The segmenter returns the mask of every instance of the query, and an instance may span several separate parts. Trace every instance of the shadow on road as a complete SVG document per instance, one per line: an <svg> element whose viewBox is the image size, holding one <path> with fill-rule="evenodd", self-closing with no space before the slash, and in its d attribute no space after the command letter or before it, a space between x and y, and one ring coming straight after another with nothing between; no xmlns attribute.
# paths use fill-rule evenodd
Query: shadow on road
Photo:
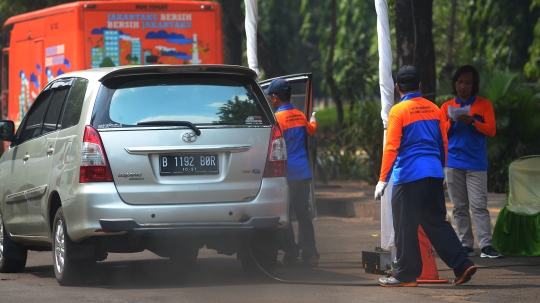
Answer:
<svg viewBox="0 0 540 303"><path fill-rule="evenodd" d="M78 287L117 289L148 289L194 287L228 286L274 284L280 283L262 274L248 274L244 273L239 263L234 257L228 258L219 257L217 258L204 258L198 259L193 268L179 271L174 269L168 259L159 259L98 262L87 274L87 278L84 284ZM361 264L355 263L330 261L320 263L318 268L300 269L277 268L273 274L280 279L296 281L313 281L317 282L330 281L345 283L370 283L376 280L359 276L354 274L363 271ZM52 266L38 266L28 267L23 271L42 279L55 279L53 267Z"/></svg>

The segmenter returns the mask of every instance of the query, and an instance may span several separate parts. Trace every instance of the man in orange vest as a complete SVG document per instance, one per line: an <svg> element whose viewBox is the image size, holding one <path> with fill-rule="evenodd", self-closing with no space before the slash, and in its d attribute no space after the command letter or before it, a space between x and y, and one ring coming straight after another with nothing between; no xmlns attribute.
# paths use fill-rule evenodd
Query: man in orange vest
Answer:
<svg viewBox="0 0 540 303"><path fill-rule="evenodd" d="M274 79L264 92L268 95L272 106L276 111L275 115L285 139L287 152L287 179L289 187L290 207L294 212L298 221L299 235L298 245L296 242L293 228L291 222L285 232L283 248L285 255L280 264L285 267L295 268L302 267L318 267L319 254L316 248L314 229L309 212L309 206L310 186L312 179L305 143L306 136L312 136L316 129L315 113L313 113L309 123L303 113L295 108L290 104L291 94L291 86L285 79Z"/></svg>
<svg viewBox="0 0 540 303"><path fill-rule="evenodd" d="M413 65L405 65L398 70L396 88L400 95L399 103L393 106L388 117L388 126L381 168L380 180L376 186L375 199L380 199L391 175L393 182L392 197L391 201L395 237L397 268L391 277L381 277L378 284L385 287L413 287L418 285L416 280L422 273L422 263L418 233L420 225L440 257L455 273L454 286L468 282L477 269L467 255L450 223L446 221L446 210L443 185L444 175L443 171L446 155L447 139L440 110L434 103L422 97L419 71Z"/></svg>

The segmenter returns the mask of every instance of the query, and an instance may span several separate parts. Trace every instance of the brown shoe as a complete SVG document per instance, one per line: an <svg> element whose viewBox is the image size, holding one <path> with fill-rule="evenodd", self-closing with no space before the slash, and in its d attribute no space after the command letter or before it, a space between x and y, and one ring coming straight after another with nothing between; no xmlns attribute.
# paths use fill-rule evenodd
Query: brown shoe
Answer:
<svg viewBox="0 0 540 303"><path fill-rule="evenodd" d="M392 277L381 277L379 280L379 285L385 287L415 287L419 284L415 281L406 282L402 282Z"/></svg>
<svg viewBox="0 0 540 303"><path fill-rule="evenodd" d="M455 285L459 285L462 284L467 283L476 272L477 270L477 269L474 265L469 267L468 267L463 274L459 277L455 277L453 281L454 286Z"/></svg>

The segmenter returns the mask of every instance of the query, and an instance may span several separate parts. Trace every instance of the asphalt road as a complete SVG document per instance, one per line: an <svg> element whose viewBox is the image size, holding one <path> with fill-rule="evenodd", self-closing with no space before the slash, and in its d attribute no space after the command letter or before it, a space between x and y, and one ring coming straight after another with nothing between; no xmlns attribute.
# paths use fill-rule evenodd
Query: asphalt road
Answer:
<svg viewBox="0 0 540 303"><path fill-rule="evenodd" d="M470 282L462 286L447 284L421 285L415 288L385 288L378 286L377 281L380 275L365 273L361 261L361 251L372 251L380 242L380 221L352 218L322 217L315 221L317 244L321 257L319 267L314 269L276 269L274 275L283 279L298 281L357 283L363 286L297 285L277 282L265 276L246 276L235 256L223 256L205 248L201 249L195 268L188 272L171 272L168 261L149 252L133 254L110 254L107 260L99 263L93 271L88 273L87 285L80 287L60 287L54 277L51 252L30 252L26 269L21 274L0 274L0 302L52 302L56 303L73 302L372 302L537 302L540 295L540 257L506 257L502 259L492 260L472 257L480 269ZM440 278L452 279L452 272L437 258Z"/></svg>

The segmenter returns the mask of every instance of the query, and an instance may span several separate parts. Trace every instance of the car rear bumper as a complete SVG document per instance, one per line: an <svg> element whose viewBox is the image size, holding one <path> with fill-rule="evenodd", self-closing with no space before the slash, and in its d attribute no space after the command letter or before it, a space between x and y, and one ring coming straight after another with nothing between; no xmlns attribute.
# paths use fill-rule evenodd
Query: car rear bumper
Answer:
<svg viewBox="0 0 540 303"><path fill-rule="evenodd" d="M244 232L248 233L256 229L285 229L289 223L288 209L289 203L288 188L286 178L264 178L259 193L253 200L244 202L178 204L170 205L151 205L152 201L144 205L134 205L123 202L118 194L114 183L94 183L80 184L79 189L75 198L62 203L66 219L67 231L72 241L78 242L89 237L115 235L129 232L139 235L179 234L198 232L206 234L228 232Z"/></svg>
<svg viewBox="0 0 540 303"><path fill-rule="evenodd" d="M203 235L217 233L231 233L250 234L256 229L277 229L280 225L280 217L274 216L269 217L253 217L245 222L223 223L207 223L203 224L199 223L195 224L186 223L170 224L139 224L133 220L129 219L103 219L99 220L101 226L104 232L129 232L137 236L152 236L175 235L188 235L192 236L200 234Z"/></svg>

